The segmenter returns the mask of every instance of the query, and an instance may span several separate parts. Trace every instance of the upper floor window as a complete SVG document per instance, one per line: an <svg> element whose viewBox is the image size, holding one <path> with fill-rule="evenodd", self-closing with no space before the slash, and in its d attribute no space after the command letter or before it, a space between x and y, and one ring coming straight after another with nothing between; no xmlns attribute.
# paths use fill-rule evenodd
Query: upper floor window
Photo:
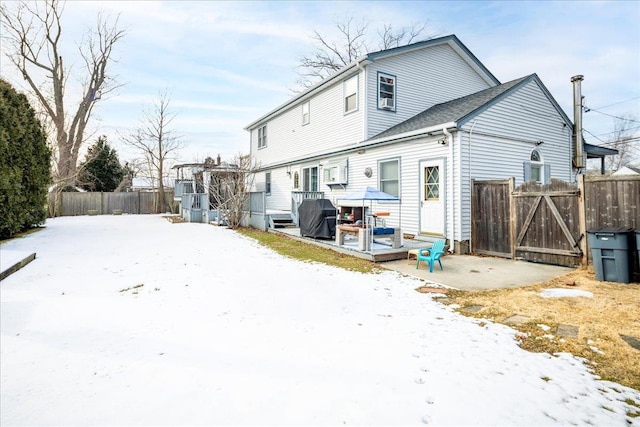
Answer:
<svg viewBox="0 0 640 427"><path fill-rule="evenodd" d="M350 78L344 82L344 112L346 113L357 110L357 101L358 79L357 75Z"/></svg>
<svg viewBox="0 0 640 427"><path fill-rule="evenodd" d="M302 105L302 125L307 125L310 121L310 102L308 101L303 104Z"/></svg>
<svg viewBox="0 0 640 427"><path fill-rule="evenodd" d="M378 162L379 182L379 189L384 192L398 197L400 193L399 188L399 173L400 159L393 159L391 160L386 160Z"/></svg>
<svg viewBox="0 0 640 427"><path fill-rule="evenodd" d="M258 128L258 148L261 148L266 147L267 143L267 129L266 125L262 126L263 127Z"/></svg>
<svg viewBox="0 0 640 427"><path fill-rule="evenodd" d="M378 108L381 109L395 111L396 103L395 105L396 97L396 77L388 74L378 73Z"/></svg>

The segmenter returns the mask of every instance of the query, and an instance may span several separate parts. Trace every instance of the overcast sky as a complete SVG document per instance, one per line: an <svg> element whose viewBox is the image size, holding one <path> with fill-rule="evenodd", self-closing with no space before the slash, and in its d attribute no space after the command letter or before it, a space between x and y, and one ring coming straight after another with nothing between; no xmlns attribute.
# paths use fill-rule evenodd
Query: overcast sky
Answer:
<svg viewBox="0 0 640 427"><path fill-rule="evenodd" d="M335 34L335 23L351 16L370 21L371 35L386 22L398 27L426 21L433 35L455 34L502 83L536 72L568 116L573 119L571 76L583 74L582 91L591 110L583 118L588 142L600 144L610 138L615 115L634 114L640 121L640 1L572 1L536 2L426 1L417 2L387 1L328 2L281 1L275 2L153 1L67 2L63 17L65 45L64 55L68 64L74 61L75 47L85 29L94 24L99 10L119 17L120 24L128 33L116 46L112 71L123 85L113 96L97 104L94 124L97 134L105 134L124 160L133 155L119 141L118 134L126 134L137 127L142 112L166 89L171 95L171 108L177 115L173 128L184 137L187 147L181 153L181 161L190 162L221 154L224 159L249 151L249 134L243 128L252 121L291 98L297 77L297 66L302 55L312 52L314 45L310 36L314 30L329 35ZM0 74L21 91L27 88L2 56Z"/></svg>

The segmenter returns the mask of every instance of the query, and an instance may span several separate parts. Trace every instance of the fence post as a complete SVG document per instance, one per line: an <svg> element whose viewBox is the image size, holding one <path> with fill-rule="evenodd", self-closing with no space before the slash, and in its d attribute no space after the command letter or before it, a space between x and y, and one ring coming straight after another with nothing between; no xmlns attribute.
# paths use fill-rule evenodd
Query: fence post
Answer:
<svg viewBox="0 0 640 427"><path fill-rule="evenodd" d="M515 177L510 177L508 181L509 189L509 216L510 218L509 223L510 239L511 259L514 260L516 259L515 243L515 232L516 226L514 193L515 189Z"/></svg>
<svg viewBox="0 0 640 427"><path fill-rule="evenodd" d="M579 194L578 197L578 213L580 238L579 243L582 254L580 264L584 267L586 267L588 263L588 257L586 221L585 191L585 176L582 174L578 174L577 177Z"/></svg>
<svg viewBox="0 0 640 427"><path fill-rule="evenodd" d="M471 203L470 209L471 219L471 234L469 242L469 253L473 255L473 248L475 248L476 231L475 210L474 202L476 195L476 188L475 179L471 178L471 195L470 199Z"/></svg>

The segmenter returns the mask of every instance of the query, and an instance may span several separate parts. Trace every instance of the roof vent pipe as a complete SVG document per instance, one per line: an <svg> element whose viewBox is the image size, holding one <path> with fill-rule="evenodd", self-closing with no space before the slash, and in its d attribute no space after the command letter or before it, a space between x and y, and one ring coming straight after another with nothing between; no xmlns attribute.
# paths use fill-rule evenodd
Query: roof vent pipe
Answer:
<svg viewBox="0 0 640 427"><path fill-rule="evenodd" d="M571 82L573 83L573 96L574 100L573 104L574 110L574 135L573 133L574 151L573 166L576 168L584 168L583 151L582 128L582 115L583 111L582 106L581 82L584 78L584 75L576 75L571 78Z"/></svg>

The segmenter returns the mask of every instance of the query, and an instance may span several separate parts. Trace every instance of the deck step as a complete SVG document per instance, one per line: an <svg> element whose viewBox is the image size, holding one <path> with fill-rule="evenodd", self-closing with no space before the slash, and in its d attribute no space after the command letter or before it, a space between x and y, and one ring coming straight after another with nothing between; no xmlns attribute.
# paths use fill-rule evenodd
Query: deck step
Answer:
<svg viewBox="0 0 640 427"><path fill-rule="evenodd" d="M297 226L293 220L290 215L283 214L270 215L270 224L272 228L296 228Z"/></svg>
<svg viewBox="0 0 640 427"><path fill-rule="evenodd" d="M273 223L274 228L295 228L298 226L291 220L279 220L275 219L274 218Z"/></svg>

